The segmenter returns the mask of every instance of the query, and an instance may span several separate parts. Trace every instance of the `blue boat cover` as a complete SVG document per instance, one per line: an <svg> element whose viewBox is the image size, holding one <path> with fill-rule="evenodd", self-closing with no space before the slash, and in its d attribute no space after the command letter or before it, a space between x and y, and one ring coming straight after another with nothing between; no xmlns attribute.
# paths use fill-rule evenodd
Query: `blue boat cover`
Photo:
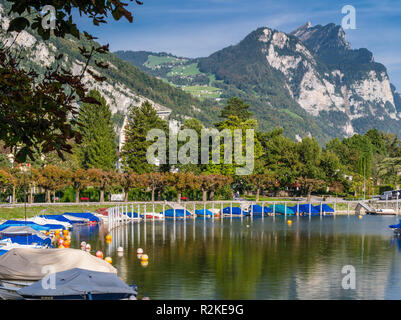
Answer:
<svg viewBox="0 0 401 320"><path fill-rule="evenodd" d="M201 209L199 210L195 210L195 214L200 216L204 216L206 213L206 216L213 216L216 214L211 211L207 209L205 210L206 209Z"/></svg>
<svg viewBox="0 0 401 320"><path fill-rule="evenodd" d="M253 205L249 207L249 212L253 212L253 214L261 214L263 209L264 214L265 213L271 213L273 212L271 208L267 206L264 206L262 210L262 206L258 205Z"/></svg>
<svg viewBox="0 0 401 320"><path fill-rule="evenodd" d="M329 213L334 213L334 209L330 207L330 206L326 204L322 204L322 212ZM315 206L315 207L320 214L320 205L319 205Z"/></svg>
<svg viewBox="0 0 401 320"><path fill-rule="evenodd" d="M401 228L401 219L399 223L394 225L390 225L389 228Z"/></svg>
<svg viewBox="0 0 401 320"><path fill-rule="evenodd" d="M227 214L231 214L231 208L232 210L232 214L235 215L239 215L244 214L242 215L247 215L248 213L240 209L242 208L238 207L225 207L227 208L223 208L223 213Z"/></svg>
<svg viewBox="0 0 401 320"><path fill-rule="evenodd" d="M118 277L117 274L109 272L100 272L77 268L74 268L69 270L55 273L55 284L54 289L44 288L41 280L34 283L19 290L18 289L18 294L26 297L59 296L71 296L84 295L89 292L93 295L100 294L124 294L136 296L137 292L135 288L129 286Z"/></svg>
<svg viewBox="0 0 401 320"><path fill-rule="evenodd" d="M175 217L184 217L184 210L184 209L167 209L169 210L165 210L165 217L174 217L174 210L175 212ZM185 214L187 216L191 216L191 213L187 210L185 210L186 211ZM159 212L162 214L163 214L163 212Z"/></svg>
<svg viewBox="0 0 401 320"><path fill-rule="evenodd" d="M64 222L68 222L72 224L75 223L77 223L77 221L74 221L70 220L64 216L62 215L41 215L39 216L46 219L50 219L59 221Z"/></svg>
<svg viewBox="0 0 401 320"><path fill-rule="evenodd" d="M26 221L9 220L0 225L0 231L12 226L28 226L37 231L49 231L50 229L49 227L36 224L36 223L29 221L28 220L25 225L25 222Z"/></svg>
<svg viewBox="0 0 401 320"><path fill-rule="evenodd" d="M311 204L300 204L299 207L299 213L309 214L309 213L313 215L314 214L319 214L319 210L318 210ZM296 205L292 207L291 207L296 213L297 211L297 205Z"/></svg>
<svg viewBox="0 0 401 320"><path fill-rule="evenodd" d="M137 212L125 212L124 215L126 215L130 218L138 218L139 216Z"/></svg>
<svg viewBox="0 0 401 320"><path fill-rule="evenodd" d="M31 245L35 243L43 246L45 245L51 247L52 243L51 238L48 237L44 238L44 239L36 235L16 235L18 236L9 237L13 243L17 243L23 245Z"/></svg>
<svg viewBox="0 0 401 320"><path fill-rule="evenodd" d="M287 206L285 209L285 205L277 204L279 205L273 205L269 207L272 211L273 213L273 206L274 206L274 212L280 214L284 214L286 213L288 215L295 215L296 211L297 210L294 210L290 207Z"/></svg>
<svg viewBox="0 0 401 320"><path fill-rule="evenodd" d="M93 214L89 212L74 213L66 212L62 214L64 215L68 215L73 216L79 218L89 219L92 222L98 222L101 220Z"/></svg>
<svg viewBox="0 0 401 320"><path fill-rule="evenodd" d="M4 250L0 249L0 256L8 252L8 250Z"/></svg>
<svg viewBox="0 0 401 320"><path fill-rule="evenodd" d="M4 223L4 224L8 224L9 226L13 225L14 226L24 226L26 225L31 227L36 230L41 231L41 230L45 231L52 230L57 230L64 229L64 226L60 224L51 224L39 225L32 221L26 221L13 220L9 220L5 222ZM44 227L44 229L40 228L40 227ZM35 226L39 226L39 227L35 227ZM0 227L2 226L1 224Z"/></svg>

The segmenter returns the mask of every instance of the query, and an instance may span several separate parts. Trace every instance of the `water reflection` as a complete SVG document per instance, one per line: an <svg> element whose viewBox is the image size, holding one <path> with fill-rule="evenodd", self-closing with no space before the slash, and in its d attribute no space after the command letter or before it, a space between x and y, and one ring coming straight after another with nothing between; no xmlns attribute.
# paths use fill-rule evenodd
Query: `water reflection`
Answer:
<svg viewBox="0 0 401 320"><path fill-rule="evenodd" d="M84 228L74 231L75 243L85 240L91 244L93 250L101 250L111 256L120 276L128 283L134 283L138 285L140 295L146 293L153 299L397 299L401 298L401 281L400 274L401 243L399 238L394 238L388 225L398 221L396 217L365 216L362 220L355 216L317 217L278 217L248 218L205 219L187 220L134 222L112 230L112 242L108 245L105 240L106 228L90 230ZM341 272L343 265L353 265L356 270L356 290L345 290L340 286L343 276ZM149 257L148 265L141 264L136 252L137 248L142 248ZM116 249L121 245L124 249L123 255L119 256ZM292 220L292 225L287 225L287 220Z"/></svg>

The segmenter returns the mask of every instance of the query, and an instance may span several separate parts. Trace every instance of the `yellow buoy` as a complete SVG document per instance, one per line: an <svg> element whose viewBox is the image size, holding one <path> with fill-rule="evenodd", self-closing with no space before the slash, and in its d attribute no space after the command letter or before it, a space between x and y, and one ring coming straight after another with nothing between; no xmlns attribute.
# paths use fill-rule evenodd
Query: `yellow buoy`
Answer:
<svg viewBox="0 0 401 320"><path fill-rule="evenodd" d="M364 217L361 215L359 215L358 218L361 219Z"/></svg>
<svg viewBox="0 0 401 320"><path fill-rule="evenodd" d="M67 236L69 233L69 231L65 229L62 231L64 236Z"/></svg>
<svg viewBox="0 0 401 320"><path fill-rule="evenodd" d="M107 262L111 264L112 264L112 260L111 257L106 257L105 260Z"/></svg>
<svg viewBox="0 0 401 320"><path fill-rule="evenodd" d="M148 261L149 258L147 254L143 254L142 256L141 254L141 261Z"/></svg>
<svg viewBox="0 0 401 320"><path fill-rule="evenodd" d="M59 230L55 230L54 233L54 234L57 238L58 236L59 238L60 232Z"/></svg>
<svg viewBox="0 0 401 320"><path fill-rule="evenodd" d="M292 225L292 220L288 220L287 223L288 225Z"/></svg>
<svg viewBox="0 0 401 320"><path fill-rule="evenodd" d="M111 241L112 239L112 237L109 233L107 236L106 234L106 239L107 241Z"/></svg>
<svg viewBox="0 0 401 320"><path fill-rule="evenodd" d="M58 247L60 249L65 248L61 243Z"/></svg>
<svg viewBox="0 0 401 320"><path fill-rule="evenodd" d="M141 266L143 267L147 267L148 265L148 261L141 261Z"/></svg>

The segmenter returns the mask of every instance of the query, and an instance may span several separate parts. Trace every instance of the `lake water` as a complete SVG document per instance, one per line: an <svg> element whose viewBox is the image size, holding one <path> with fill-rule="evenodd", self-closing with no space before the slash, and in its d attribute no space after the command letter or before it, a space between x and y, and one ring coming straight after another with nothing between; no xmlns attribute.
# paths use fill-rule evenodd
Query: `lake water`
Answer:
<svg viewBox="0 0 401 320"><path fill-rule="evenodd" d="M79 247L80 240L89 242L94 250L101 250L112 258L119 275L125 282L138 284L139 298L147 294L152 299L401 299L401 240L395 238L388 225L398 223L398 216L364 216L361 220L356 216L338 216L332 217L291 217L292 225L288 225L283 216L249 219L228 218L212 220L162 221L133 223L112 230L112 244L107 244L105 238L107 231L103 226L83 226L74 228L72 246ZM356 288L347 290L342 287L343 277L342 268L348 264L355 268ZM149 257L148 266L141 265L136 252L140 246ZM122 246L125 250L121 258L117 253L117 246Z"/></svg>

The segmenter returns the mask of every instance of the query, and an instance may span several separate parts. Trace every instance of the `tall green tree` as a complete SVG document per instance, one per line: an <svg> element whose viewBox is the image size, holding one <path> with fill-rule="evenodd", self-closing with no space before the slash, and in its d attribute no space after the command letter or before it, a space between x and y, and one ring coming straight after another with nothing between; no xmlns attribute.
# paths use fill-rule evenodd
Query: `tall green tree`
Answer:
<svg viewBox="0 0 401 320"><path fill-rule="evenodd" d="M115 168L115 164L117 159L117 151L116 136L111 118L111 111L105 100L98 91L92 90L88 95L101 103L99 104L84 103L80 109L79 113L78 120L81 125L79 129L82 137L82 143L78 150L81 163L83 168L97 168L105 170L109 170Z"/></svg>
<svg viewBox="0 0 401 320"><path fill-rule="evenodd" d="M148 132L152 129L160 129L165 133L166 139L168 136L168 122L160 118L155 110L149 101L145 101L140 107L132 106L130 108L128 116L128 125L124 128L126 140L122 149L121 154L122 163L125 171L129 169L140 174L153 171L158 171L156 165L152 164L147 161L147 153L148 147L154 143L157 139L156 137L154 141L148 141L147 138Z"/></svg>

